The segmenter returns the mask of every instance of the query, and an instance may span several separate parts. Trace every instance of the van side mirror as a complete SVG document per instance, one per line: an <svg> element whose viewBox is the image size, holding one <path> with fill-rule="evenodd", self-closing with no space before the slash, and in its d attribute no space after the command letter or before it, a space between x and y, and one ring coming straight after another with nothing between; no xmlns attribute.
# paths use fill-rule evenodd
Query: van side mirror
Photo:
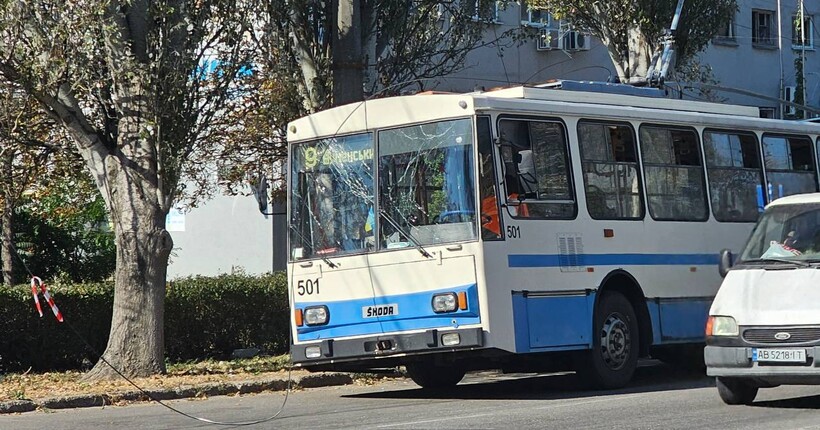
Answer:
<svg viewBox="0 0 820 430"><path fill-rule="evenodd" d="M733 256L731 250L727 249L720 250L719 259L719 273L721 277L725 277L728 272L731 268L733 264Z"/></svg>

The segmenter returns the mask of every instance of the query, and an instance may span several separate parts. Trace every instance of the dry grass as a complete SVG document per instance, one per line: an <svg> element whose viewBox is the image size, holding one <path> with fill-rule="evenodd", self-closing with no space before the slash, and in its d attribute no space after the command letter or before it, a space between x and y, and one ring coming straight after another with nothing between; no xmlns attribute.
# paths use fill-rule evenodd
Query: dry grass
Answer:
<svg viewBox="0 0 820 430"><path fill-rule="evenodd" d="M228 382L280 377L287 378L287 356L260 357L227 361L217 361L211 360L194 363L180 363L169 365L167 374L145 378L137 378L132 380L143 389L177 388L205 383ZM34 400L56 397L86 394L114 394L137 390L129 383L123 379L91 383L81 382L82 373L74 371L37 374L29 373L0 375L0 401L29 399ZM309 372L293 370L293 376L306 374Z"/></svg>

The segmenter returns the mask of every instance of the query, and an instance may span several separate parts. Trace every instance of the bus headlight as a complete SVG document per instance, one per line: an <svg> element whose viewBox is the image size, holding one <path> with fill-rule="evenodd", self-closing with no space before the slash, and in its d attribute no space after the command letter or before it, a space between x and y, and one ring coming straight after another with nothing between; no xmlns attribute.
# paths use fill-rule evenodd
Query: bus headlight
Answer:
<svg viewBox="0 0 820 430"><path fill-rule="evenodd" d="M435 313L439 313L454 312L457 308L458 302L457 295L452 292L449 293L437 294L433 296L432 303L432 307Z"/></svg>
<svg viewBox="0 0 820 430"><path fill-rule="evenodd" d="M305 308L303 312L305 324L309 326L323 325L328 323L329 319L329 312L327 306L321 305L323 306L316 306Z"/></svg>
<svg viewBox="0 0 820 430"><path fill-rule="evenodd" d="M716 336L738 336L739 330L736 322L734 318L729 316L710 316L707 322L707 335Z"/></svg>

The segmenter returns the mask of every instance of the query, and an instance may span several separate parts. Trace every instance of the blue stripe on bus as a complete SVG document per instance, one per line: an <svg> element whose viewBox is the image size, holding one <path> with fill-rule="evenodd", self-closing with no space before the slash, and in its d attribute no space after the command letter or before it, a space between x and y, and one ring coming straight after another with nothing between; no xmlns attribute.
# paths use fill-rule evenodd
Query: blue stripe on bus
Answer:
<svg viewBox="0 0 820 430"><path fill-rule="evenodd" d="M647 299L647 306L652 319L654 344L663 344L689 342L703 342L705 338L705 325L713 298L700 297L702 298Z"/></svg>
<svg viewBox="0 0 820 430"><path fill-rule="evenodd" d="M515 351L521 353L589 349L592 344L593 329L592 324L596 294L592 292L588 295L574 295L528 296L521 292L513 292L512 297ZM646 300L653 333L652 345L684 343L699 343L704 341L704 327L712 299L707 297L690 297L665 299L651 298Z"/></svg>
<svg viewBox="0 0 820 430"><path fill-rule="evenodd" d="M330 319L328 325L310 327L306 326L297 328L297 341L306 341L351 336L377 334L400 331L450 327L480 323L477 284L470 284L446 289L440 289L408 294L329 302L319 302L297 303L296 308L303 309L312 306L323 305L328 307ZM451 292L457 293L462 291L467 293L467 309L449 313L435 314L431 305L433 294ZM394 304L398 306L398 315L373 318L365 318L362 314L362 308L375 305L387 305Z"/></svg>
<svg viewBox="0 0 820 430"><path fill-rule="evenodd" d="M521 292L514 292L512 298L513 302L515 342L515 351L520 353L588 349L592 344L592 317L596 294L592 292L586 295L572 294L568 295L528 296Z"/></svg>
<svg viewBox="0 0 820 430"><path fill-rule="evenodd" d="M508 255L508 267L526 268L539 267L589 266L664 265L717 265L719 261L719 254L625 254L579 254L570 256L558 254L514 254ZM570 257L573 264L567 264Z"/></svg>

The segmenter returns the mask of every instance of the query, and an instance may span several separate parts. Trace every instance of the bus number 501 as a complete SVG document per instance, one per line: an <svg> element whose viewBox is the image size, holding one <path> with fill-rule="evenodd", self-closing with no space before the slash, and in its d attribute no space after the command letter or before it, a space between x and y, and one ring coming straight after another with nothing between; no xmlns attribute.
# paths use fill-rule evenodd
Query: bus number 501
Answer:
<svg viewBox="0 0 820 430"><path fill-rule="evenodd" d="M521 237L520 228L519 226L507 226L506 230L507 236L508 238L515 239Z"/></svg>
<svg viewBox="0 0 820 430"><path fill-rule="evenodd" d="M305 294L310 295L314 294L314 292L319 295L319 279L312 280L308 279L306 280L299 280L297 284L297 292L300 296Z"/></svg>

